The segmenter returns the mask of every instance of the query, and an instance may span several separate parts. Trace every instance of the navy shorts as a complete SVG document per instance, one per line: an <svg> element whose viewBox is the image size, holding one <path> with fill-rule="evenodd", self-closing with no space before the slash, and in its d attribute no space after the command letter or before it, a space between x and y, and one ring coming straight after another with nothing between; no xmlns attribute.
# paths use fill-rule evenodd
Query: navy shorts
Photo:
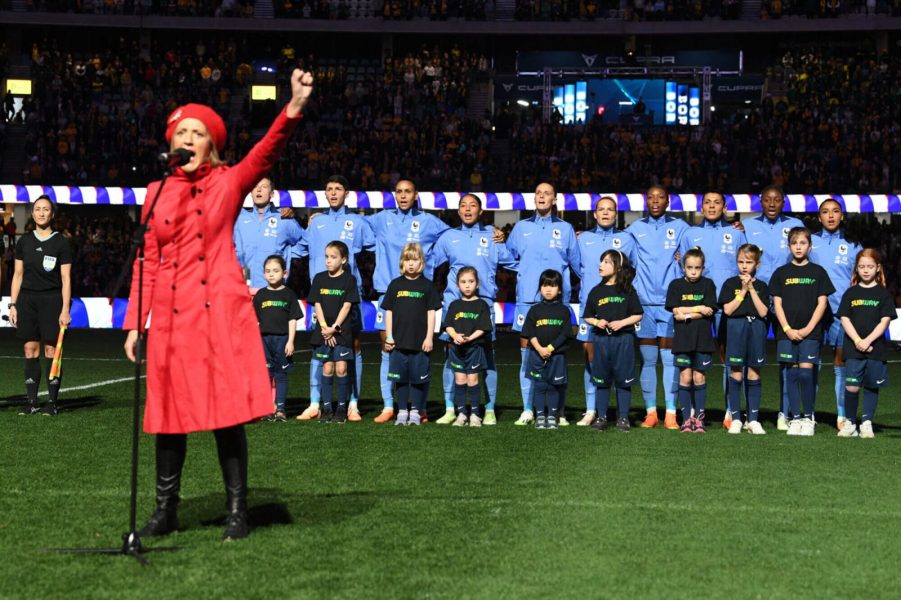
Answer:
<svg viewBox="0 0 901 600"><path fill-rule="evenodd" d="M339 345L332 347L325 345L321 345L314 348L313 355L316 360L322 362L334 362L338 361L353 362L354 358L354 349L347 346Z"/></svg>
<svg viewBox="0 0 901 600"><path fill-rule="evenodd" d="M534 349L530 348L527 357L527 377L533 381L544 382L550 385L565 385L567 382L567 368L564 354L553 354L548 361L544 361Z"/></svg>
<svg viewBox="0 0 901 600"><path fill-rule="evenodd" d="M287 357L284 350L288 340L288 335L280 335L262 334L264 348L264 352L270 376L274 376L279 373L289 373L293 368L293 357Z"/></svg>
<svg viewBox="0 0 901 600"><path fill-rule="evenodd" d="M887 372L887 362L869 359L847 359L845 365L845 382L846 386L859 387L874 389L885 387L888 381Z"/></svg>
<svg viewBox="0 0 901 600"><path fill-rule="evenodd" d="M817 364L819 361L821 346L820 340L805 339L800 342L795 342L786 339L777 341L777 356L780 363L794 364L807 363Z"/></svg>
<svg viewBox="0 0 901 600"><path fill-rule="evenodd" d="M596 387L609 388L612 384L619 388L629 388L636 382L635 369L635 336L631 334L624 334L613 336L597 334L593 339L594 359L591 366L592 381Z"/></svg>
<svg viewBox="0 0 901 600"><path fill-rule="evenodd" d="M407 383L415 385L427 383L430 379L430 355L420 351L394 350L390 352L388 379L395 383Z"/></svg>
<svg viewBox="0 0 901 600"><path fill-rule="evenodd" d="M708 353L696 352L682 353L674 354L674 364L678 369L689 368L696 371L703 372L711 368L713 364L712 355Z"/></svg>
<svg viewBox="0 0 901 600"><path fill-rule="evenodd" d="M450 369L455 372L470 374L483 372L488 369L488 361L484 347L480 344L474 344L462 347L451 344L448 348L448 354L447 359Z"/></svg>
<svg viewBox="0 0 901 600"><path fill-rule="evenodd" d="M21 290L16 302L17 318L16 337L23 341L42 341L55 345L59 332L59 317L62 310L62 296L60 292L50 292L38 293Z"/></svg>
<svg viewBox="0 0 901 600"><path fill-rule="evenodd" d="M768 322L764 319L752 317L737 317L726 319L726 335L725 364L731 367L744 367L761 368L766 362L766 342L768 326Z"/></svg>

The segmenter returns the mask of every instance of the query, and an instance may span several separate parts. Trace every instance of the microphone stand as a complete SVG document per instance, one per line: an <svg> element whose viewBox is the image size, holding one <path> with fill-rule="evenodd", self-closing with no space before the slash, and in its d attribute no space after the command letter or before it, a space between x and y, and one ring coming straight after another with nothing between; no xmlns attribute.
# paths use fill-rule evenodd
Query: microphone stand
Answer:
<svg viewBox="0 0 901 600"><path fill-rule="evenodd" d="M141 386L141 365L143 358L143 348L146 335L140 322L143 306L144 260L145 236L157 202L173 168L188 161L181 162L171 162L165 170L159 186L149 206L146 217L139 225L135 231L130 252L111 298L111 302L115 299L124 284L129 265L136 255L138 262L138 282L137 313L139 321L137 328L138 338L135 349L134 385L132 413L132 442L129 517L129 530L121 536L123 541L121 547L91 548L49 549L50 552L91 555L96 554L122 555L132 557L146 567L150 563L143 555L150 552L175 551L180 547L144 547L137 530L137 487L139 459L139 434Z"/></svg>

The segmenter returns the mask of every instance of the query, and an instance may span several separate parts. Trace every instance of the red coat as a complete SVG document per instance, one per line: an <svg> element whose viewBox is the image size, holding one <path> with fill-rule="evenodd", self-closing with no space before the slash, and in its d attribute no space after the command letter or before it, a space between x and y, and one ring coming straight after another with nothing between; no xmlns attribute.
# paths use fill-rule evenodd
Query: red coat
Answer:
<svg viewBox="0 0 901 600"><path fill-rule="evenodd" d="M167 181L155 209L146 237L142 325L147 321L147 313L152 311L147 342L147 395L143 429L148 433L185 433L222 428L250 421L273 411L270 384L259 328L247 285L237 260L233 240L234 224L244 198L263 175L270 171L300 119L288 119L283 110L263 138L237 166L210 169L208 164L189 176L179 169ZM135 261L130 298L123 329L137 330L138 265ZM160 182L149 184L142 214L143 219Z"/></svg>

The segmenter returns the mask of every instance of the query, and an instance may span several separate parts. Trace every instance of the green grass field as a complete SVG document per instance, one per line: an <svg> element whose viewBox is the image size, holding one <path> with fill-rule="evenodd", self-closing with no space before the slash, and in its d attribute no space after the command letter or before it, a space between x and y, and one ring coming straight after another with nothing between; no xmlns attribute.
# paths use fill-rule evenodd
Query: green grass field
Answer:
<svg viewBox="0 0 901 600"><path fill-rule="evenodd" d="M0 331L0 483L0 598L214 598L493 597L690 598L899 597L897 566L901 561L901 468L900 364L891 365L892 386L882 392L875 441L835 438L831 368L823 372L818 417L823 422L814 438L789 438L775 431L775 367L764 371L767 436L731 436L717 426L704 436L662 430L598 433L574 426L553 432L513 426L519 411L516 340L507 334L500 339L500 424L473 431L434 425L400 429L371 422L378 409L376 347L365 344L364 424L266 423L249 426L252 536L238 543L221 543L224 496L211 433L190 436L180 515L184 531L146 545L179 545L180 552L151 554L148 569L129 558L46 553L45 548L117 546L128 522L131 382L126 380L133 371L121 354L122 333L72 330L67 336L61 414L54 418L16 415L23 390L21 349L8 328ZM153 438L142 435L138 520L146 519L153 507ZM291 375L290 401L294 414L304 406L308 371L303 365ZM577 365L567 410L572 421L582 409ZM633 424L641 418L640 389L635 389ZM431 395L432 418L441 414L438 390ZM719 395L713 392L710 405L720 408ZM723 413L711 410L711 424Z"/></svg>

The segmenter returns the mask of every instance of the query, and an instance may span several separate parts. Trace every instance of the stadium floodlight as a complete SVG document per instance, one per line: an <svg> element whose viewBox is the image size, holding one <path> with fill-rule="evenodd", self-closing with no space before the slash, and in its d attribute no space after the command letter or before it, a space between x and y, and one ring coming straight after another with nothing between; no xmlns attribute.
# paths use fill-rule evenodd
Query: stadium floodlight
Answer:
<svg viewBox="0 0 901 600"><path fill-rule="evenodd" d="M529 107L530 105L530 103L526 100L522 99L518 99L520 100L517 100L517 104L524 107Z"/></svg>

